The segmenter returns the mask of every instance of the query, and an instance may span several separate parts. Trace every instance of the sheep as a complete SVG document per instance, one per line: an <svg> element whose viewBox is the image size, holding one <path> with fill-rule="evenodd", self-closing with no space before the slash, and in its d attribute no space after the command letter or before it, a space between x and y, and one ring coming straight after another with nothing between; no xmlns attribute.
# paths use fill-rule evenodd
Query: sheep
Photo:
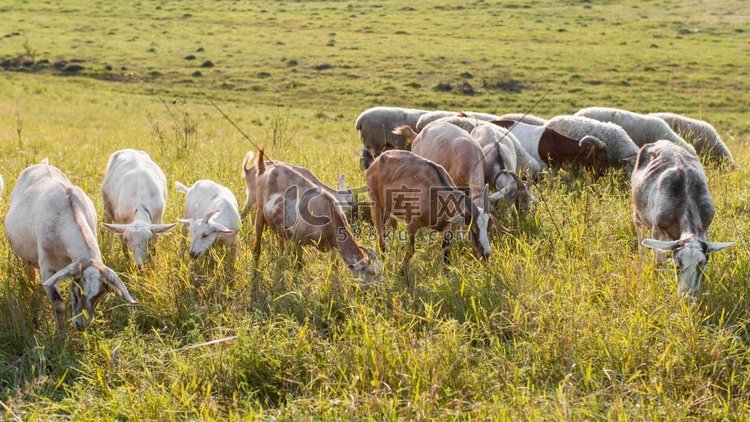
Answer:
<svg viewBox="0 0 750 422"><path fill-rule="evenodd" d="M177 220L184 224L183 235L189 230L191 241L189 252L191 258L196 259L205 253L215 243L226 246L230 252L229 257L230 263L235 259L241 221L236 198L228 188L210 180L199 180L189 188L177 181L175 185L177 190L185 194L184 214L185 218Z"/></svg>
<svg viewBox="0 0 750 422"><path fill-rule="evenodd" d="M705 121L691 118L673 113L663 112L650 113L651 116L655 116L664 120L670 127L687 141L692 144L698 153L710 160L720 161L725 160L733 167L735 163L732 154L715 129L711 124Z"/></svg>
<svg viewBox="0 0 750 422"><path fill-rule="evenodd" d="M65 329L65 306L58 287L63 280L71 278L75 281L70 285L72 302L73 324L77 330L85 330L91 323L97 305L107 291L112 290L131 304L136 303L123 282L114 271L103 263L97 239L97 218L93 202L80 188L72 184L64 174L45 159L39 164L31 166L22 171L10 197L10 205L5 220L5 230L11 249L24 263L29 274L34 274L34 268L38 269L47 295L52 305L57 331L61 334Z"/></svg>
<svg viewBox="0 0 750 422"><path fill-rule="evenodd" d="M483 167L485 180L492 181L492 186L499 191L489 197L493 200L504 198L509 204L515 204L517 211L527 211L531 202L538 202L529 189L531 183L535 178L540 168L538 162L529 156L514 136L505 129L494 125L485 124L477 127L470 133L471 137L479 143L484 155ZM518 173L528 175L527 183L523 183Z"/></svg>
<svg viewBox="0 0 750 422"><path fill-rule="evenodd" d="M449 117L461 117L470 119L470 121L489 121L498 119L499 117L493 114L465 111L460 112L440 111L434 111L423 114L415 125L409 124L418 133L422 131L427 125L437 120Z"/></svg>
<svg viewBox="0 0 750 422"><path fill-rule="evenodd" d="M537 126L542 126L546 124L547 120L543 118L534 115L522 113L509 113L501 116L496 120L510 120Z"/></svg>
<svg viewBox="0 0 750 422"><path fill-rule="evenodd" d="M605 143L595 136L587 135L580 138L563 134L547 126L536 126L510 120L499 120L492 123L508 129L512 134L518 138L519 142L534 159L546 165L554 165L558 166L566 164L592 166L598 168L606 168L608 164L608 155Z"/></svg>
<svg viewBox="0 0 750 422"><path fill-rule="evenodd" d="M164 214L168 196L166 178L162 171L146 152L129 149L123 149L112 154L106 169L102 188L102 192L105 220L113 223L103 223L104 226L113 232L121 235L126 248L133 254L137 267L141 269L147 258L147 250L152 237L172 229L176 224L161 224Z"/></svg>
<svg viewBox="0 0 750 422"><path fill-rule="evenodd" d="M355 127L359 134L363 145L361 152L362 163L365 168L383 151L387 149L405 149L405 138L392 133L393 129L402 125L408 125L415 127L420 117L429 111L424 110L392 107L373 107L361 113L356 120Z"/></svg>
<svg viewBox="0 0 750 422"><path fill-rule="evenodd" d="M488 121L479 120L473 117L466 117L458 115L453 116L449 116L438 119L432 122L444 122L452 124L468 132L470 132L479 125L488 124Z"/></svg>
<svg viewBox="0 0 750 422"><path fill-rule="evenodd" d="M479 258L486 260L491 252L488 234L489 215L474 204L464 192L458 189L445 169L434 162L407 151L392 150L381 154L365 172L366 182L370 199L372 221L376 231L380 250L385 252L384 227L385 221L392 217L405 222L409 240L408 251L401 264L401 272L405 275L407 283L411 284L408 272L408 264L414 253L415 233L421 228L429 228L442 234L443 263L448 265L450 244L452 238L449 229L452 224L468 227L471 244ZM489 206L488 190L485 185L483 194L485 211Z"/></svg>
<svg viewBox="0 0 750 422"><path fill-rule="evenodd" d="M441 121L436 121L429 124L418 134L410 127L405 125L393 130L406 138L411 147L411 151L442 166L448 173L453 181L459 186L467 189L469 195L477 206L483 211L490 211L482 206L482 190L485 184L484 167L484 155L481 147L466 131L452 124Z"/></svg>
<svg viewBox="0 0 750 422"><path fill-rule="evenodd" d="M365 283L379 280L380 263L376 259L376 254L372 249L360 247L353 235L345 216L337 204L338 200L330 193L286 164L279 162L267 167L263 158L264 152L261 147L255 164L256 172L256 200L259 205L255 221L255 240L253 248L254 260L257 266L261 250L262 235L267 225L284 240L293 241L296 245L296 258L298 267L302 267L302 246L313 245L323 251L335 249L341 257L355 277Z"/></svg>
<svg viewBox="0 0 750 422"><path fill-rule="evenodd" d="M642 147L637 157L636 166L631 178L633 211L633 224L640 240L639 228L650 228L652 237L641 241L644 246L662 251L671 251L679 270L679 283L678 290L681 294L689 292L693 296L700 287L704 269L708 259L708 254L719 251L734 244L707 242L707 232L714 215L714 208L703 167L695 156L666 140L661 140Z"/></svg>
<svg viewBox="0 0 750 422"><path fill-rule="evenodd" d="M590 107L579 110L575 115L591 118L598 121L614 123L622 128L636 145L640 147L649 143L652 143L662 139L670 141L683 148L692 154L696 154L695 148L687 142L670 128L665 121L657 117L637 113L621 109L602 107Z"/></svg>
<svg viewBox="0 0 750 422"><path fill-rule="evenodd" d="M548 121L545 127L574 139L582 139L589 135L603 142L606 153L606 166L623 167L628 175L631 174L638 151L638 147L624 130L616 124L604 122L580 116L557 116Z"/></svg>
<svg viewBox="0 0 750 422"><path fill-rule="evenodd" d="M337 204L348 216L354 216L356 209L356 194L347 185L346 179L343 174L338 177L338 190L335 190L323 183L308 169L287 163L283 163L297 172L321 188L333 195L337 200ZM247 194L245 203L241 212L241 217L245 217L255 204L255 189L257 172L254 164L248 168L246 165L252 161L255 155L252 151L248 151L243 161L242 166L243 177L245 181ZM278 164L278 161L267 161L265 166Z"/></svg>

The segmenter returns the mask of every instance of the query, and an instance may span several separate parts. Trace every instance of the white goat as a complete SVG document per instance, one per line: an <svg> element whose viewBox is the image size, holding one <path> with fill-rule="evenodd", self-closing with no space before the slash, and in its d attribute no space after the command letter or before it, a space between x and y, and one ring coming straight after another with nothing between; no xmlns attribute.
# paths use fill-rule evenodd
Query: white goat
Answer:
<svg viewBox="0 0 750 422"><path fill-rule="evenodd" d="M210 180L199 180L189 188L176 181L176 189L185 194L184 214L185 218L178 220L187 226L191 237L190 254L191 258L196 259L205 253L215 242L230 248L230 260L234 260L241 224L240 215L236 198L228 188ZM183 227L183 233L187 231Z"/></svg>
<svg viewBox="0 0 750 422"><path fill-rule="evenodd" d="M707 241L707 232L714 215L714 208L703 168L696 157L666 140L661 140L655 143L644 146L639 152L635 169L632 174L633 225L638 232L640 227L650 228L654 238L642 240L643 245L663 251L672 251L680 273L679 292L693 294L699 289L709 254L724 249L733 243L716 243Z"/></svg>
<svg viewBox="0 0 750 422"><path fill-rule="evenodd" d="M515 136L506 129L492 124L483 124L475 128L471 133L471 137L479 143L484 154L484 161L483 165L485 181L490 183L497 192L489 197L493 200L503 198L509 203L515 205L519 211L527 211L531 203L538 202L529 189L531 183L536 177L540 168L539 164L522 148ZM520 179L519 172L528 176L527 184Z"/></svg>
<svg viewBox="0 0 750 422"><path fill-rule="evenodd" d="M102 191L105 219L114 223L102 223L110 230L121 235L124 243L133 255L137 266L141 268L146 261L149 242L153 236L171 230L177 224L161 224L163 218L168 197L166 179L162 171L146 152L129 149L123 149L112 154L105 173Z"/></svg>
<svg viewBox="0 0 750 422"><path fill-rule="evenodd" d="M73 185L60 170L48 164L46 159L39 164L28 167L20 175L10 197L10 206L5 221L6 236L14 253L27 265L27 271L33 275L33 268L39 269L44 288L52 305L58 333L64 331L65 307L57 285L62 281L72 277L71 290L73 322L76 329L83 330L91 323L97 304L107 291L112 290L121 296L129 303L136 303L117 274L103 263L97 239L97 220L93 202L79 187Z"/></svg>
<svg viewBox="0 0 750 422"><path fill-rule="evenodd" d="M647 144L655 142L659 140L667 140L683 148L692 154L696 154L695 148L684 140L681 136L674 132L665 121L657 117L633 112L626 110L614 108L600 107L590 107L579 110L575 115L591 118L600 121L613 123L621 127L630 137L633 142L640 147Z"/></svg>

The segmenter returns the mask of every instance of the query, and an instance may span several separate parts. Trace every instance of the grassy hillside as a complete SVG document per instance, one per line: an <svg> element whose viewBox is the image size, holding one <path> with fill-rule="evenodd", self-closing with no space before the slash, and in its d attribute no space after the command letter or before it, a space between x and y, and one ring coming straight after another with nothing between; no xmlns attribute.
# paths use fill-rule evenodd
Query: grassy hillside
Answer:
<svg viewBox="0 0 750 422"><path fill-rule="evenodd" d="M504 216L514 235L492 237L493 255L486 265L474 259L469 245L455 245L452 267L442 271L439 243L421 238L412 264L417 286L408 290L397 268L406 246L394 236L384 257L386 274L382 284L361 289L337 256L306 250L304 270L295 272L290 249L266 234L257 281L250 280L252 223L245 220L239 257L234 267L191 262L177 230L160 238L154 262L139 274L117 244L99 233L105 262L121 274L139 304L129 308L112 296L101 304L91 329L56 343L51 307L37 281L26 280L3 235L0 240L0 419L118 419L368 418L379 419L451 417L515 419L664 418L746 418L750 416L750 249L747 244L749 196L750 8L742 1L475 1L468 3L431 0L409 6L402 2L118 2L73 0L59 3L0 1L0 173L5 179L0 215L5 215L15 179L23 168L46 157L91 196L101 216L101 182L109 154L123 147L146 149L163 169L170 184L210 178L231 188L244 201L240 164L251 145L206 101L209 96L258 143L266 144L269 156L306 166L331 186L342 172L354 187L365 182L356 155L360 144L352 123L360 111L376 104L496 112L527 111L541 98L533 113L549 117L592 105L616 106L644 112L668 110L711 121L734 153L740 169L706 168L717 211L710 238L739 243L711 258L701 298L694 304L677 297L674 268L656 265L652 252L639 252L630 225L629 183L620 171L598 177L587 172L556 171L534 187L543 204L520 222ZM166 221L181 217L183 195L171 188ZM370 224L357 221L354 228L366 234ZM374 238L362 236L362 244L375 246Z"/></svg>

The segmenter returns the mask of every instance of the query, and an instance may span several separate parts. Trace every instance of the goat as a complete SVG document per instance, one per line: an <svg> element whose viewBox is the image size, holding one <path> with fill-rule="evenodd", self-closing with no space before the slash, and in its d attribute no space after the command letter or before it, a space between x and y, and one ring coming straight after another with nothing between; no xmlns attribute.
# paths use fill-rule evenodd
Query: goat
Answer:
<svg viewBox="0 0 750 422"><path fill-rule="evenodd" d="M128 149L117 151L111 155L105 174L102 189L102 193L105 219L113 223L102 223L105 227L115 233L122 235L123 242L133 255L138 268L142 267L146 261L149 242L154 235L163 233L173 228L176 224L161 224L165 210L168 196L167 191L166 177L157 164L153 162L147 152Z"/></svg>
<svg viewBox="0 0 750 422"><path fill-rule="evenodd" d="M429 124L418 134L409 126L401 126L393 131L405 137L411 146L411 150L416 154L440 165L447 171L451 178L459 187L464 188L482 212L491 211L483 206L483 189L485 185L484 166L484 155L480 146L465 130L446 122L436 121Z"/></svg>
<svg viewBox="0 0 750 422"><path fill-rule="evenodd" d="M60 170L50 165L45 158L40 164L30 166L22 171L10 197L10 205L5 220L5 231L12 250L25 264L29 273L33 274L34 268L38 269L47 295L51 303L58 332L64 332L65 306L57 286L64 280L72 277L71 289L73 324L77 330L84 330L91 324L97 304L107 291L112 290L132 304L136 303L118 275L103 263L97 239L97 220L94 206L90 198L78 187L73 185Z"/></svg>
<svg viewBox="0 0 750 422"><path fill-rule="evenodd" d="M376 260L376 254L372 249L360 247L353 235L350 227L342 210L337 205L337 200L333 195L289 165L277 162L267 167L263 159L264 151L261 147L256 161L255 192L258 209L255 220L255 239L253 251L256 268L261 250L262 235L267 225L283 239L293 241L296 245L296 255L298 268L302 265L302 246L313 245L323 251L335 249L356 278L366 282L379 280L379 264Z"/></svg>
<svg viewBox="0 0 750 422"><path fill-rule="evenodd" d="M536 178L539 168L537 161L529 156L512 133L501 127L490 124L485 124L476 127L471 133L471 137L479 143L484 155L483 167L485 181L491 181L497 192L490 196L491 201L503 198L509 203L515 205L518 211L527 211L532 203L538 202L529 189L532 181ZM519 171L527 174L527 183L523 182L519 175Z"/></svg>
<svg viewBox="0 0 750 422"><path fill-rule="evenodd" d="M489 214L477 207L465 193L457 188L447 171L440 165L411 152L392 150L381 154L365 172L366 182L370 196L372 221L376 231L380 250L385 252L384 229L384 222L391 217L405 222L409 240L408 252L401 265L401 269L408 281L408 264L414 253L415 234L418 229L426 227L442 233L443 263L448 264L451 238L448 230L451 224L458 224L469 229L470 240L476 254L485 261L491 253L488 234ZM489 206L488 187L485 186L483 194L485 211Z"/></svg>
<svg viewBox="0 0 750 422"><path fill-rule="evenodd" d="M334 190L322 182L309 170L305 168L287 163L283 163L299 173L306 178L321 188L334 196L337 200L337 204L348 216L353 216L356 209L356 195L347 185L346 179L343 174L338 177L338 190ZM256 196L255 191L257 171L254 165L247 167L247 164L251 162L255 155L252 151L249 151L244 158L242 166L244 180L246 184L247 192L246 200L240 215L244 218L255 204ZM279 160L272 163L279 164ZM267 162L266 167L267 165L272 162Z"/></svg>
<svg viewBox="0 0 750 422"><path fill-rule="evenodd" d="M671 251L679 270L679 292L694 295L700 286L709 254L730 246L734 243L716 243L707 241L707 233L714 216L714 208L703 168L695 156L667 140L662 140L644 146L640 149L632 176L633 223L639 238L639 227L650 228L652 237L641 241L644 246L662 251ZM660 261L664 258L659 254Z"/></svg>
<svg viewBox="0 0 750 422"><path fill-rule="evenodd" d="M232 262L235 258L241 220L236 199L232 192L227 188L210 180L199 180L189 188L179 182L175 182L177 190L185 194L184 214L185 218L179 220L183 225L183 235L186 231L185 226L189 230L191 241L189 252L192 259L196 259L205 253L215 242L230 248L230 258Z"/></svg>

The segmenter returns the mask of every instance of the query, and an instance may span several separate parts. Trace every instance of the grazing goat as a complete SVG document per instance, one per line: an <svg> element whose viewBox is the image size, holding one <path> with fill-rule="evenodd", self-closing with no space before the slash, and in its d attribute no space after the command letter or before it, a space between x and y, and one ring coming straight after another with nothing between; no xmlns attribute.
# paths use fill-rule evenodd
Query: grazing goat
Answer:
<svg viewBox="0 0 750 422"><path fill-rule="evenodd" d="M215 242L230 248L230 261L234 261L241 223L238 204L234 195L228 188L210 180L199 180L189 188L177 181L176 186L177 190L185 194L184 214L185 218L178 220L188 227L191 239L191 243L189 251L191 258L196 259L205 253ZM183 226L183 235L186 231Z"/></svg>
<svg viewBox="0 0 750 422"><path fill-rule="evenodd" d="M591 118L598 121L614 123L622 128L636 145L640 147L649 143L655 142L659 140L667 140L683 148L692 154L696 154L695 148L687 142L670 128L665 121L657 117L637 113L622 109L602 107L590 107L579 110L575 115Z"/></svg>
<svg viewBox="0 0 750 422"><path fill-rule="evenodd" d="M567 164L592 166L598 168L606 168L608 161L608 156L605 142L594 136L586 135L580 138L567 136L548 126L539 126L508 120L498 120L493 123L508 130L514 135L525 150L536 160L542 164L559 166Z"/></svg>
<svg viewBox="0 0 750 422"><path fill-rule="evenodd" d="M283 163L297 172L321 188L334 196L337 200L337 204L348 216L353 216L356 208L356 196L351 189L347 187L346 177L342 174L338 180L338 190L334 190L327 185L323 183L308 169L287 163ZM244 218L255 204L255 196L257 171L254 165L247 167L247 164L251 162L255 155L252 151L249 151L244 158L242 166L244 179L246 184L247 192L247 198L240 215ZM278 161L273 162L267 161L265 166L282 163Z"/></svg>
<svg viewBox="0 0 750 422"><path fill-rule="evenodd" d="M277 162L273 165L267 167L263 159L264 151L260 149L255 165L257 170L255 191L258 210L255 220L255 240L253 251L256 267L261 251L262 235L267 225L283 239L293 241L296 245L297 266L302 266L302 246L313 245L323 251L335 249L341 257L355 277L365 282L379 281L379 264L376 260L376 254L372 249L360 247L355 239L344 214L337 205L338 200L331 194L287 164Z"/></svg>
<svg viewBox="0 0 750 422"><path fill-rule="evenodd" d="M136 303L117 274L103 263L97 239L97 220L94 205L88 196L78 187L73 185L60 170L50 165L46 159L39 164L28 167L20 175L10 197L10 205L5 221L5 231L12 250L25 264L29 273L33 274L33 268L38 268L47 296L51 302L58 332L65 331L65 305L58 289L59 283L68 278L72 278L71 289L73 324L77 330L83 330L91 324L96 306L105 293L112 289L129 303Z"/></svg>
<svg viewBox="0 0 750 422"><path fill-rule="evenodd" d="M394 131L404 136L411 145L411 151L418 155L441 165L448 173L454 183L461 188L465 189L475 204L483 212L490 212L490 209L485 208L483 198L483 189L485 185L484 164L484 155L481 147L466 131L450 123L440 121L436 121L429 124L418 134L409 126L401 126Z"/></svg>
<svg viewBox="0 0 750 422"><path fill-rule="evenodd" d="M525 212L530 208L530 204L538 202L530 190L530 184L536 177L539 170L539 164L524 151L516 137L505 129L495 125L485 124L477 127L470 133L471 137L477 141L482 148L484 159L483 167L485 180L490 182L497 192L490 196L491 201L503 198L510 204L514 204L518 211ZM527 174L528 179L525 184L521 179L518 172Z"/></svg>
<svg viewBox="0 0 750 422"><path fill-rule="evenodd" d="M476 253L481 259L486 260L491 252L488 233L489 214L477 207L465 193L456 187L447 171L440 165L411 152L394 150L385 152L375 160L365 173L371 204L371 216L377 234L380 250L385 251L384 224L391 216L405 222L409 240L408 252L400 266L408 281L408 263L414 253L415 235L418 229L426 227L441 233L442 237L443 261L448 264L451 238L449 228L453 223L469 228L470 241ZM483 193L485 211L489 206L489 198L486 186Z"/></svg>
<svg viewBox="0 0 750 422"><path fill-rule="evenodd" d="M679 292L694 294L699 289L709 254L724 249L733 243L716 243L707 241L707 232L714 215L714 208L703 168L696 157L665 139L641 148L632 177L633 220L636 231L640 227L650 228L653 238L643 240L643 245L663 251L671 251L679 270Z"/></svg>
<svg viewBox="0 0 750 422"><path fill-rule="evenodd" d="M149 242L153 236L171 230L177 224L161 224L164 214L168 196L166 178L162 171L146 152L129 149L124 149L111 154L105 174L102 189L104 212L105 219L113 223L102 223L110 230L121 235L124 243L133 255L138 268L142 267L146 261Z"/></svg>
<svg viewBox="0 0 750 422"><path fill-rule="evenodd" d="M698 154L707 157L707 159L717 161L726 160L732 167L735 163L731 152L723 141L714 127L708 122L672 113L664 112L658 113L650 113L650 115L658 117L664 120L670 127L673 130L694 146Z"/></svg>
<svg viewBox="0 0 750 422"><path fill-rule="evenodd" d="M387 149L404 149L406 141L404 137L392 133L393 129L402 125L408 125L415 127L420 117L429 111L424 110L390 107L373 107L362 112L355 121L355 129L359 132L363 147L361 151L362 167L367 168L374 158Z"/></svg>

